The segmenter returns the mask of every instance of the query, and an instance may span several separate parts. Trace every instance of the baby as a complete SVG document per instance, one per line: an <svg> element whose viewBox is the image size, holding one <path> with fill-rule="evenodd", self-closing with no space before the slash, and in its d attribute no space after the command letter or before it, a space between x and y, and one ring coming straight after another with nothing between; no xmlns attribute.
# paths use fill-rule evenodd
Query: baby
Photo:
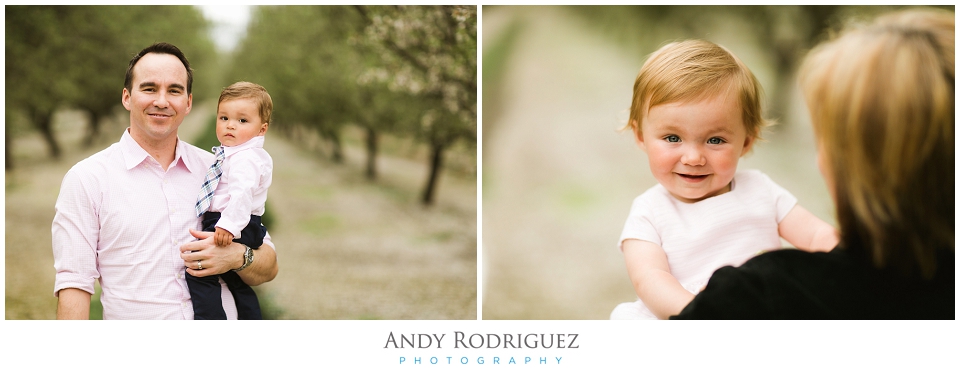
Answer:
<svg viewBox="0 0 960 375"><path fill-rule="evenodd" d="M749 151L768 122L762 118L759 83L747 67L725 48L706 41L690 40L666 45L651 55L636 78L628 128L633 130L637 143L648 155L650 170L659 183L635 199L619 242L631 281L640 300L618 305L611 314L611 319L663 319L679 313L705 285L715 270L726 265L739 265L760 252L781 247L780 237L801 249L811 251L830 251L838 242L837 230L797 204L797 199L758 170L737 171L738 159Z"/></svg>
<svg viewBox="0 0 960 375"><path fill-rule="evenodd" d="M202 217L203 231L215 231L214 239L218 246L226 246L233 242L239 242L247 246L244 265L234 271L240 271L252 262L253 251L262 245L266 230L261 223L268 189L272 181L273 162L270 156L263 148L264 136L268 129L273 106L270 96L262 86L247 82L238 82L222 90L218 103L216 131L221 146L213 148L218 159L208 172L208 178L202 187L197 206L197 215ZM218 278L222 278L232 293L237 305L238 319L261 319L262 315L255 292L234 272L227 272L223 274L198 278L187 273L187 280L193 303L195 319L226 319L221 303L221 289Z"/></svg>

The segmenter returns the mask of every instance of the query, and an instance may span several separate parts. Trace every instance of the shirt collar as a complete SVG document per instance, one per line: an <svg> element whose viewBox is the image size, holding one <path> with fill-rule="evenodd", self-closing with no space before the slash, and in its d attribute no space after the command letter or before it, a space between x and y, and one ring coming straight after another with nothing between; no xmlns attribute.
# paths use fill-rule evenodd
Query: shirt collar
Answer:
<svg viewBox="0 0 960 375"><path fill-rule="evenodd" d="M207 163L201 157L201 155L211 155L202 153L199 148L186 143L178 138L176 153L174 164L180 161L187 169L190 173L201 171L205 171L213 162L212 155L210 158L211 162ZM193 153L187 152L191 149L199 151Z"/></svg>
<svg viewBox="0 0 960 375"><path fill-rule="evenodd" d="M149 155L131 136L128 128L124 130L124 132L119 143L124 159L127 170L131 169L142 163Z"/></svg>
<svg viewBox="0 0 960 375"><path fill-rule="evenodd" d="M124 132L119 143L125 163L125 167L129 170L139 165L150 156L132 137L129 132L129 127ZM205 169L206 167L202 161L186 152L188 145L178 138L175 153L175 157L170 167L175 166L181 162L188 170L192 172Z"/></svg>
<svg viewBox="0 0 960 375"><path fill-rule="evenodd" d="M224 157L228 157L233 154L237 152L253 148L262 148L265 140L265 136L255 136L249 140L239 145L235 146L224 146Z"/></svg>

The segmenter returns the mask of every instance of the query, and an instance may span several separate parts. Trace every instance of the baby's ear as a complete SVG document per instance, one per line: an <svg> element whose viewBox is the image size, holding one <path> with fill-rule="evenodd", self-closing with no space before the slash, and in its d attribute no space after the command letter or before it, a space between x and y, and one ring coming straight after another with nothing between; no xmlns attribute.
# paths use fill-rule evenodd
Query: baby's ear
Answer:
<svg viewBox="0 0 960 375"><path fill-rule="evenodd" d="M269 127L269 123L263 123L261 126L261 127L260 131L258 135L261 136L265 135Z"/></svg>
<svg viewBox="0 0 960 375"><path fill-rule="evenodd" d="M740 156L744 156L745 155L751 150L754 143L755 137L749 135L745 137L743 148Z"/></svg>
<svg viewBox="0 0 960 375"><path fill-rule="evenodd" d="M646 152L646 150L641 131L636 120L630 120L630 128L633 133L635 142L637 143L638 147Z"/></svg>

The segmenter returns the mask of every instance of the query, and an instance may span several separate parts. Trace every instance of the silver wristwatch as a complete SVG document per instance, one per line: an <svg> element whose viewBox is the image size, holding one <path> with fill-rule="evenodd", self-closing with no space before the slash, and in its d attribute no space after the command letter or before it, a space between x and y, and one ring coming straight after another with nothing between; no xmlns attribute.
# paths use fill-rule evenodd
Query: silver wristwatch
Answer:
<svg viewBox="0 0 960 375"><path fill-rule="evenodd" d="M244 244L245 249L244 256L244 262L242 266L238 268L233 270L234 272L238 272L243 270L249 266L253 262L254 256L253 249L248 246Z"/></svg>

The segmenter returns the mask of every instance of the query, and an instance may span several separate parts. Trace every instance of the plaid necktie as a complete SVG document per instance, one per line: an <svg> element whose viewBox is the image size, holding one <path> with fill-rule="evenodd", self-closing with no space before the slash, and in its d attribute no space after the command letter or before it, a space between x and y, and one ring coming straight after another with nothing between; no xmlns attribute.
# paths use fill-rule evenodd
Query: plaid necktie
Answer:
<svg viewBox="0 0 960 375"><path fill-rule="evenodd" d="M211 149L216 154L216 161L210 167L207 172L205 180L201 188L195 208L198 217L200 216L209 209L213 196L222 174L221 166L224 159L224 148L221 146L216 146Z"/></svg>

